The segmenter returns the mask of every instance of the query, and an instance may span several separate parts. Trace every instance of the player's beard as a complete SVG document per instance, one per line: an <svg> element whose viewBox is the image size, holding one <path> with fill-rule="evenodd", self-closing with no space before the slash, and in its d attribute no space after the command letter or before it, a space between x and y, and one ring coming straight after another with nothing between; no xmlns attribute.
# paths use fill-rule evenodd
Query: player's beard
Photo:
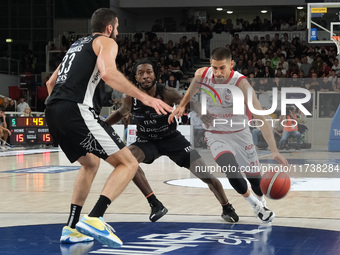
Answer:
<svg viewBox="0 0 340 255"><path fill-rule="evenodd" d="M139 85L143 90L147 91L151 89L156 83L156 80L153 80L151 84L152 85L147 86L143 86L140 82Z"/></svg>
<svg viewBox="0 0 340 255"><path fill-rule="evenodd" d="M115 35L114 37L114 31L114 30L113 30L110 35L109 38L111 38L115 40L116 42L117 38Z"/></svg>

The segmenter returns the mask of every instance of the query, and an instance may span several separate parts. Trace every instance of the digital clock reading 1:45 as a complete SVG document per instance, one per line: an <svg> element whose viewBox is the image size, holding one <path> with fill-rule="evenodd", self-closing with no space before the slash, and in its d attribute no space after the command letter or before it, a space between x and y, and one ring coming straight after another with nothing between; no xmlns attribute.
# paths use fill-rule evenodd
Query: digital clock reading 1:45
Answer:
<svg viewBox="0 0 340 255"><path fill-rule="evenodd" d="M9 126L12 127L46 127L47 125L44 117L10 117Z"/></svg>

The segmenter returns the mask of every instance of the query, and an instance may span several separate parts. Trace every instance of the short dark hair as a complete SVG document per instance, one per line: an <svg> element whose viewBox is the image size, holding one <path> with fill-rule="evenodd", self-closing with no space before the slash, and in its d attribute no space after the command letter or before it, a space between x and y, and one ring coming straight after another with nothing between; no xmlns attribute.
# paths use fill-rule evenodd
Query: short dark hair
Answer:
<svg viewBox="0 0 340 255"><path fill-rule="evenodd" d="M225 59L230 60L232 59L230 50L226 48L222 47L217 47L219 48L215 48L212 52L211 57L211 59L217 60L215 61L220 61Z"/></svg>
<svg viewBox="0 0 340 255"><path fill-rule="evenodd" d="M135 84L137 83L135 76L137 71L137 67L143 64L150 64L152 66L156 81L158 81L159 77L159 69L160 69L157 63L157 62L150 60L152 59L146 58L142 58L144 59L138 59L134 65L133 66L132 71L130 76L130 80Z"/></svg>
<svg viewBox="0 0 340 255"><path fill-rule="evenodd" d="M113 25L114 25L116 21L114 20L117 18L117 14L112 10L107 8L99 8L101 9L97 9L92 15L91 20L91 24L92 32L95 33L97 32L102 33L105 31L106 26L107 26L113 23Z"/></svg>

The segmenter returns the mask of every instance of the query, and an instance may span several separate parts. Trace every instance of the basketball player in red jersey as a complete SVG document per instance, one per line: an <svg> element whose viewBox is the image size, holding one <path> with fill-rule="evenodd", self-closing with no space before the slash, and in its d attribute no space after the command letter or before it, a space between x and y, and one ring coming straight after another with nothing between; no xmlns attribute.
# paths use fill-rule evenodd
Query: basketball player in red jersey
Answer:
<svg viewBox="0 0 340 255"><path fill-rule="evenodd" d="M258 157L248 125L248 120L252 117L249 109L244 115L233 115L233 98L230 89L226 88L215 88L221 99L221 105L216 105L208 96L207 105L207 114L201 116L206 131L205 138L215 160L223 169L227 169L226 174L232 187L247 200L252 207L255 215L264 223L269 223L274 219L275 213L268 209L262 192L260 188L261 177ZM208 87L213 87L217 84L223 84L236 86L242 90L246 106L248 101L248 88L252 89L252 100L254 108L260 110L262 109L254 91L249 84L245 76L232 69L234 62L231 57L230 51L225 48L217 48L213 50L210 61L211 66L201 68L196 71L195 76L188 90L179 105L169 117L169 122L173 122L175 117L181 117L184 113L186 104L190 101L191 96L197 92L202 84ZM272 157L284 166L288 166L287 160L278 152L271 127L263 115L253 115L257 119L262 120L263 125L260 129L272 153ZM222 118L230 124L217 125L213 120L218 118ZM240 172L244 171L255 195L249 190L245 179ZM199 107L195 107L198 114L201 115Z"/></svg>

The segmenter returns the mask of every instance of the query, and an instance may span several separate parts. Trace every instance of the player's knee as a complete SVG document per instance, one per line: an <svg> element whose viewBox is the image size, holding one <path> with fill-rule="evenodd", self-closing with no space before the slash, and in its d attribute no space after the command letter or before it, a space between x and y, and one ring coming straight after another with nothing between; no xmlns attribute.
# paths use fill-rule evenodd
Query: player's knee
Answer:
<svg viewBox="0 0 340 255"><path fill-rule="evenodd" d="M200 178L202 181L208 185L210 185L214 184L214 182L212 178Z"/></svg>
<svg viewBox="0 0 340 255"><path fill-rule="evenodd" d="M216 159L216 162L221 168L228 178L237 178L242 177L241 173L239 171L239 167L235 157L232 153L225 153L221 155Z"/></svg>
<svg viewBox="0 0 340 255"><path fill-rule="evenodd" d="M89 160L91 161L87 161L85 164L81 165L83 166L85 171L90 172L95 174L98 171L100 163L100 160Z"/></svg>
<svg viewBox="0 0 340 255"><path fill-rule="evenodd" d="M136 173L139 165L137 159L134 157L132 157L128 159L124 164L128 171L132 176L133 177Z"/></svg>
<svg viewBox="0 0 340 255"><path fill-rule="evenodd" d="M144 153L139 147L133 145L128 147L132 154L137 160L138 162L142 162L145 158L145 154Z"/></svg>

